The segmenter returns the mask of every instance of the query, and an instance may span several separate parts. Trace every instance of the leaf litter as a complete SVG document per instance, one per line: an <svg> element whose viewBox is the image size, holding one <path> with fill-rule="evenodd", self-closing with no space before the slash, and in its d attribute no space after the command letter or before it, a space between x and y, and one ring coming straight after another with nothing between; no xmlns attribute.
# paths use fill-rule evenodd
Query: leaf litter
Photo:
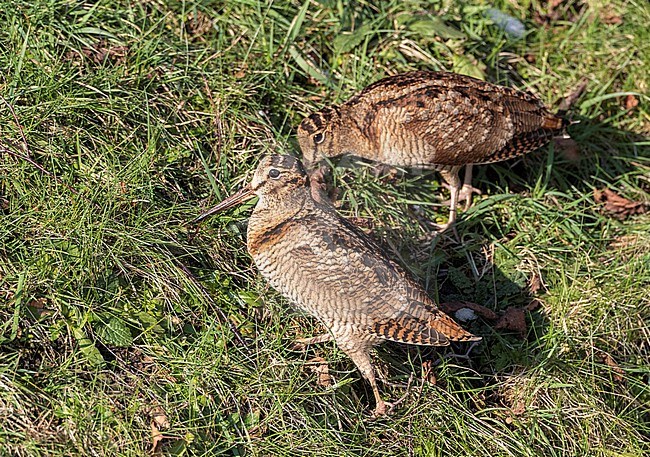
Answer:
<svg viewBox="0 0 650 457"><path fill-rule="evenodd" d="M607 188L602 189L594 189L594 201L602 205L602 210L606 213L617 219L622 220L626 219L631 216L647 213L650 204L642 201L633 201L621 196L617 193Z"/></svg>

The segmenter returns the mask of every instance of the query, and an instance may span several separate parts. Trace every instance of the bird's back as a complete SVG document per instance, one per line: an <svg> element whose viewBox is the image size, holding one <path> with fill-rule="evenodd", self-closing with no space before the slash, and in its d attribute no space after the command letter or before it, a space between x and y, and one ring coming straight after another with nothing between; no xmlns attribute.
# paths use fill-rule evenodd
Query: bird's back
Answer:
<svg viewBox="0 0 650 457"><path fill-rule="evenodd" d="M538 98L526 92L485 82L471 77L451 73L418 71L386 78L372 84L341 106L341 111L348 124L348 132L356 131L368 151L372 150L378 157L368 157L386 163L404 166L431 166L435 165L458 166L467 164L496 162L529 152L545 144L564 128L563 120L550 112Z"/></svg>

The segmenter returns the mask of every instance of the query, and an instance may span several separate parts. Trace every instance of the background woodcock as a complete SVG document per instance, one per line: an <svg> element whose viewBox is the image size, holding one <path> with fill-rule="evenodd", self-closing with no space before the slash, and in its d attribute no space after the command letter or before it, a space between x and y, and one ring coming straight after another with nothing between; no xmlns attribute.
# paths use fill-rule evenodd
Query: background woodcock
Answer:
<svg viewBox="0 0 650 457"><path fill-rule="evenodd" d="M439 171L451 188L450 212L448 226L454 224L460 193L459 169L467 165L462 195L469 203L471 196L471 165L503 161L529 152L544 145L563 130L565 124L562 118L551 113L538 98L526 92L485 82L468 76L443 72L416 71L385 78L372 84L340 106L327 107L304 119L298 129L298 138L306 167L311 171L322 158L350 154L394 166L417 168L431 168Z"/></svg>
<svg viewBox="0 0 650 457"><path fill-rule="evenodd" d="M473 341L481 339L467 332L440 310L419 286L407 277L406 273L383 253L381 248L337 213L331 205L317 201L312 196L306 173L298 160L287 155L274 155L262 159L250 184L198 218L197 222L212 214L230 207L256 194L260 198L248 223L247 247L261 273L273 286L300 308L318 319L329 330L328 334L298 341L304 344L324 342L333 338L344 352L351 358L365 378L370 382L376 401L375 415L386 413L386 404L380 397L370 356L371 347L385 340L418 345L443 346L452 341Z"/></svg>

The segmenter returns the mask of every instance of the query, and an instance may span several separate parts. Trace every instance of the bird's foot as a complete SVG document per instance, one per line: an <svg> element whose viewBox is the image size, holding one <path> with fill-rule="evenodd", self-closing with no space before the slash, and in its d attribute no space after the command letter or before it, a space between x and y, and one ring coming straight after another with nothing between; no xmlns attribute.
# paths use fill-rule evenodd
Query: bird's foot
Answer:
<svg viewBox="0 0 650 457"><path fill-rule="evenodd" d="M407 391L397 400L393 402L388 402L383 400L380 402L378 402L372 414L372 419L378 419L382 417L389 416L399 405L405 401L409 394L409 387L407 387Z"/></svg>
<svg viewBox="0 0 650 457"><path fill-rule="evenodd" d="M465 184L459 189L458 200L456 201L460 202L464 201L465 203L463 209L466 211L471 206L473 194L482 195L482 191L480 189L476 188L469 184ZM451 199L442 202L442 205L447 206L451 206ZM446 183L442 183L443 186L448 189L451 190L450 186Z"/></svg>
<svg viewBox="0 0 650 457"><path fill-rule="evenodd" d="M482 195L482 191L479 189L474 187L470 184L464 184L459 191L458 202L466 202L463 208L466 212L471 206L472 202L472 194Z"/></svg>
<svg viewBox="0 0 650 457"><path fill-rule="evenodd" d="M442 224L436 223L428 220L428 225L436 232L435 235L441 235L451 229L453 236L456 241L460 242L460 238L456 228L456 224L455 221L450 221L446 223Z"/></svg>
<svg viewBox="0 0 650 457"><path fill-rule="evenodd" d="M381 402L378 402L372 414L372 419L377 419L381 417L386 416L392 411L394 407L394 403L387 402L382 400Z"/></svg>
<svg viewBox="0 0 650 457"><path fill-rule="evenodd" d="M377 404L372 416L374 420L383 416L387 416L391 414L395 409L407 399L410 393L411 386L414 379L414 375L415 374L411 373L407 382L405 386L399 386L401 387L405 387L405 392L399 399L393 402L389 402L382 400L377 400ZM382 382L388 385L395 385L383 379L382 378Z"/></svg>

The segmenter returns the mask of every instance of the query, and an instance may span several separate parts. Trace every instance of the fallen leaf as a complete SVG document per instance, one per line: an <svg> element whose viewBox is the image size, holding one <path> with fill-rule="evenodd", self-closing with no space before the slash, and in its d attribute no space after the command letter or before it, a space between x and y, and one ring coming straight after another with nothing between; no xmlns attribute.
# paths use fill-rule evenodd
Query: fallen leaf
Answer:
<svg viewBox="0 0 650 457"><path fill-rule="evenodd" d="M638 214L643 214L648 211L650 204L639 201L633 201L619 195L610 189L605 188L600 190L595 188L594 193L594 201L603 205L603 210L616 219L623 220L630 216Z"/></svg>
<svg viewBox="0 0 650 457"><path fill-rule="evenodd" d="M638 99L632 94L628 94L625 98L624 105L626 110L631 110L636 107L639 103Z"/></svg>
<svg viewBox="0 0 650 457"><path fill-rule="evenodd" d="M625 381L624 377L625 373L620 367L611 355L604 352L600 354L601 361L612 369L612 376L615 381L619 383L623 383Z"/></svg>
<svg viewBox="0 0 650 457"><path fill-rule="evenodd" d="M330 376L327 362L324 358L320 357L315 357L306 362L313 373L317 375L316 384L322 387L329 387L333 385L332 377Z"/></svg>
<svg viewBox="0 0 650 457"><path fill-rule="evenodd" d="M251 439L256 440L263 438L267 431L267 429L266 425L257 425L252 427L252 428L248 430L248 435Z"/></svg>
<svg viewBox="0 0 650 457"><path fill-rule="evenodd" d="M509 409L505 418L505 424L510 425L514 422L514 418L522 415L526 412L526 408L524 400L517 400L515 404L511 407Z"/></svg>
<svg viewBox="0 0 650 457"><path fill-rule="evenodd" d="M539 271L533 271L533 274L529 282L529 287L528 287L531 294L534 294L540 290L542 286L542 279L539 273Z"/></svg>
<svg viewBox="0 0 650 457"><path fill-rule="evenodd" d="M193 39L200 39L204 42L203 35L213 29L214 25L214 21L206 14L201 11L197 11L189 14L186 22L185 23L185 28L189 36Z"/></svg>
<svg viewBox="0 0 650 457"><path fill-rule="evenodd" d="M525 413L526 409L525 404L523 400L518 400L514 406L515 407L512 407L510 411L516 416L519 416Z"/></svg>
<svg viewBox="0 0 650 457"><path fill-rule="evenodd" d="M525 308L527 311L531 312L535 310L541 306L542 305L542 301L536 298L533 298Z"/></svg>
<svg viewBox="0 0 650 457"><path fill-rule="evenodd" d="M166 429L170 427L170 424L167 416L164 410L161 406L157 406L152 408L149 413L152 417L152 419L155 423L160 429Z"/></svg>
<svg viewBox="0 0 650 457"><path fill-rule="evenodd" d="M546 26L561 19L568 22L575 22L585 7L584 3L567 2L564 0L552 0L547 3L548 8L546 14L536 9L533 12L533 21L540 25ZM559 7L564 3L568 4L561 8Z"/></svg>
<svg viewBox="0 0 650 457"><path fill-rule="evenodd" d="M33 313L40 318L53 315L55 312L47 307L48 302L47 298L41 297L42 298L31 299L28 305Z"/></svg>
<svg viewBox="0 0 650 457"><path fill-rule="evenodd" d="M600 12L600 17L601 21L605 24L612 25L618 25L623 23L623 19L622 19L621 15L614 11L610 8L603 8Z"/></svg>
<svg viewBox="0 0 650 457"><path fill-rule="evenodd" d="M489 320L495 320L499 317L495 312L481 305L469 302L457 301L450 302L440 303L439 308L444 312L450 315L463 308L468 308L472 310L482 317Z"/></svg>
<svg viewBox="0 0 650 457"><path fill-rule="evenodd" d="M47 304L47 299L43 297L40 298L31 300L28 305L38 310L42 310L44 309L46 304Z"/></svg>
<svg viewBox="0 0 650 457"><path fill-rule="evenodd" d="M100 64L108 60L118 64L123 63L129 50L127 46L112 46L107 40L102 40L92 47L85 47L81 50L85 57L86 57L96 64Z"/></svg>
<svg viewBox="0 0 650 457"><path fill-rule="evenodd" d="M160 455L162 452L161 442L165 437L161 431L170 427L170 424L167 416L164 410L161 406L157 405L150 408L147 413L152 418L150 423L152 438L152 447L150 452L155 455Z"/></svg>
<svg viewBox="0 0 650 457"><path fill-rule="evenodd" d="M157 427L153 419L150 424L151 428L152 440L152 446L150 452L153 455L162 455L162 448L161 444L164 436Z"/></svg>
<svg viewBox="0 0 650 457"><path fill-rule="evenodd" d="M525 338L527 332L527 328L524 309L513 307L509 307L499 319L494 326L495 329L500 330L513 331L517 333L520 338Z"/></svg>

